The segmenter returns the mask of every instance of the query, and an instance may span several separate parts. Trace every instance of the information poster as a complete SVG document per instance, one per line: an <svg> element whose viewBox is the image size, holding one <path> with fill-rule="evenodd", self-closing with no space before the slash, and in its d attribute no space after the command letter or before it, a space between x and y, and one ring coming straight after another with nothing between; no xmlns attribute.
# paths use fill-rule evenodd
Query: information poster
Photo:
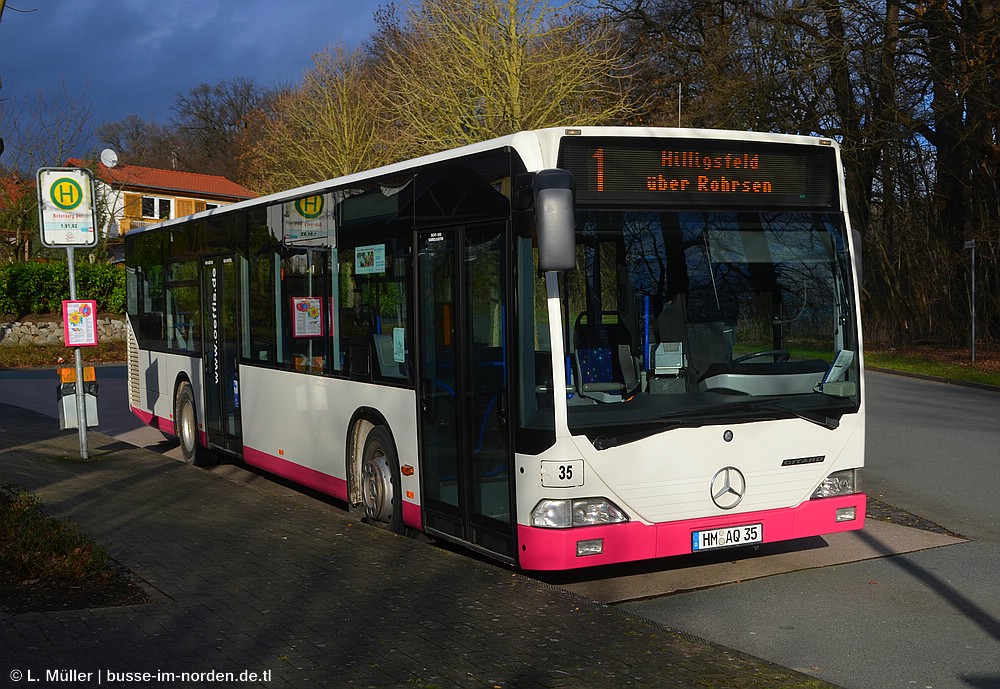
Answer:
<svg viewBox="0 0 1000 689"><path fill-rule="evenodd" d="M357 275L372 274L379 274L385 272L385 244L360 246L355 249L355 271Z"/></svg>
<svg viewBox="0 0 1000 689"><path fill-rule="evenodd" d="M323 335L322 300L318 297L292 297L292 315L293 337L297 338L318 337Z"/></svg>
<svg viewBox="0 0 1000 689"><path fill-rule="evenodd" d="M96 302L92 300L63 300L62 305L64 324L64 338L66 347L94 346L98 345L97 336L97 325Z"/></svg>
<svg viewBox="0 0 1000 689"><path fill-rule="evenodd" d="M393 342L393 354L394 362L399 363L405 363L405 328L393 328L392 332Z"/></svg>

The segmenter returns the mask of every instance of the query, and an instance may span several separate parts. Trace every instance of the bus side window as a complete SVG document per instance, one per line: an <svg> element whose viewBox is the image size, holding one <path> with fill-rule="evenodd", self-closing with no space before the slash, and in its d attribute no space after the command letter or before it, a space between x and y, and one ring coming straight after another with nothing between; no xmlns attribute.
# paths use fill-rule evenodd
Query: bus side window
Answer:
<svg viewBox="0 0 1000 689"><path fill-rule="evenodd" d="M163 263L163 244L161 235L157 233L144 233L132 239L127 245L126 259L129 267L127 306L129 317L140 346L155 349L164 345L164 286Z"/></svg>
<svg viewBox="0 0 1000 689"><path fill-rule="evenodd" d="M338 326L339 348L346 356L345 368L356 375L371 373L373 378L396 383L409 378L407 316L408 305L406 297L409 275L409 245L402 240L388 240L384 243L370 244L355 247L343 246L339 249L339 303ZM363 356L367 351L368 366L364 361L350 362Z"/></svg>
<svg viewBox="0 0 1000 689"><path fill-rule="evenodd" d="M250 251L246 267L249 286L247 312L249 316L249 357L251 361L272 364L281 360L280 351L280 318L277 313L279 306L277 301L280 296L280 273L281 245L273 238L265 218L258 217L250 229Z"/></svg>
<svg viewBox="0 0 1000 689"><path fill-rule="evenodd" d="M165 302L166 310L166 345L168 349L190 352L201 351L201 332L200 294L197 261L169 263Z"/></svg>
<svg viewBox="0 0 1000 689"><path fill-rule="evenodd" d="M328 371L328 339L326 335L329 320L326 275L329 263L329 251L325 249L285 249L280 266L280 305L275 315L281 319L280 332L284 367L301 372L320 373Z"/></svg>

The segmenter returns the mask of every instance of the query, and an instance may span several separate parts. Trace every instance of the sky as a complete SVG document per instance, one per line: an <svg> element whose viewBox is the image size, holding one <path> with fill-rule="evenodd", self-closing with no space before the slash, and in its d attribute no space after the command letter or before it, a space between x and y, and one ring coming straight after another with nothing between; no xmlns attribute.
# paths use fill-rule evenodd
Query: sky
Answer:
<svg viewBox="0 0 1000 689"><path fill-rule="evenodd" d="M374 32L374 12L390 0L7 0L0 27L0 108L13 113L21 103L37 101L39 93L62 94L90 104L90 129L134 115L148 121L167 125L176 96L203 82L211 85L243 76L267 87L296 84L312 63L311 56L327 46L357 47Z"/></svg>

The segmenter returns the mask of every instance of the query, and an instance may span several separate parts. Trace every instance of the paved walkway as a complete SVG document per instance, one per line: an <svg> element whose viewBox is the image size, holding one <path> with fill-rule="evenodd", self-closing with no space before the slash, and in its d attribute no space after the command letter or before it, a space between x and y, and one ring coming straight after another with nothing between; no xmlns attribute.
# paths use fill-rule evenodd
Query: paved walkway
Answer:
<svg viewBox="0 0 1000 689"><path fill-rule="evenodd" d="M654 687L660 689L831 687L822 681L675 632L497 566L362 525L318 500L258 489L95 433L89 433L91 461L81 462L76 431L59 432L53 418L0 403L0 483L14 482L39 494L52 516L68 516L147 583L155 604L49 613L0 614L0 683L26 687L63 686L166 686L570 688Z"/></svg>

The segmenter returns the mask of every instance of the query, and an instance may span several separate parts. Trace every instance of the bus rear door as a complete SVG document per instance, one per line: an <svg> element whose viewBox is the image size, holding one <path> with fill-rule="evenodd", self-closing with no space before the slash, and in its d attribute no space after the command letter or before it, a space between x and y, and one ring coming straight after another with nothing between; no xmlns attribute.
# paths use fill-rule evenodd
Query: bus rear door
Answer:
<svg viewBox="0 0 1000 689"><path fill-rule="evenodd" d="M236 256L231 255L204 258L202 262L203 323L202 327L204 347L203 358L204 367L206 428L209 446L237 454L242 451L242 430L239 399L238 363L240 350L241 317L239 279Z"/></svg>

